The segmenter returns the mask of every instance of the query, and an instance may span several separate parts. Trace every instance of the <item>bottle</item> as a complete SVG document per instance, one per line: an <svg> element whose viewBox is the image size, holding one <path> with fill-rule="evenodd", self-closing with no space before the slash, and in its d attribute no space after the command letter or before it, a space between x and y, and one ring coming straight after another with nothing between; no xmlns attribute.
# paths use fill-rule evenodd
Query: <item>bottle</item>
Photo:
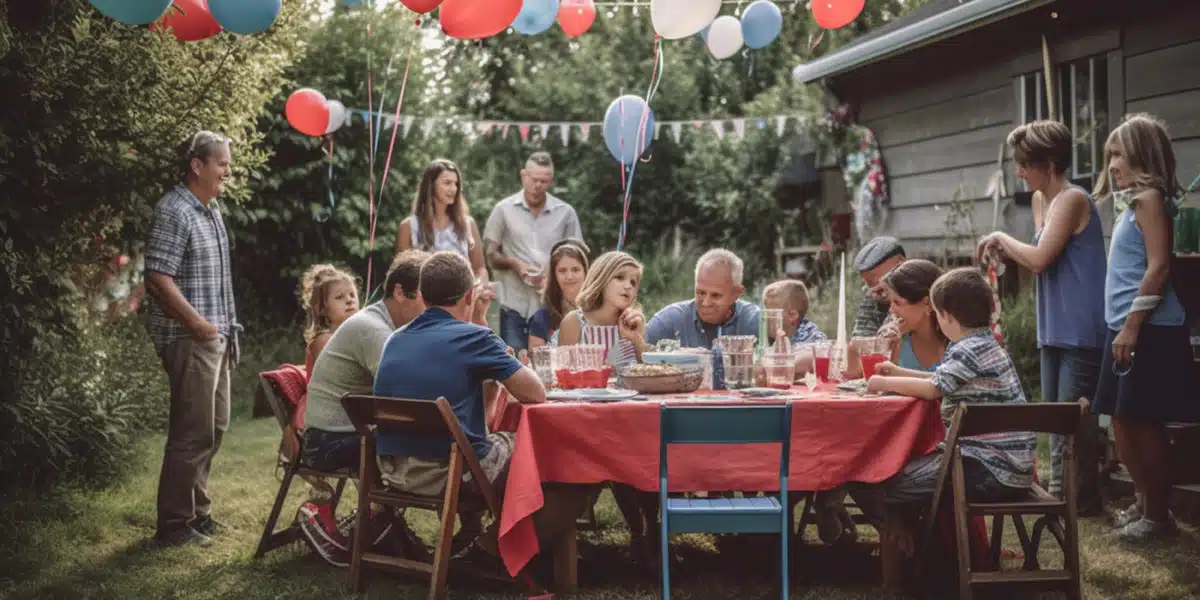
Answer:
<svg viewBox="0 0 1200 600"><path fill-rule="evenodd" d="M712 390L726 390L725 377L723 361L723 348L720 342L714 342L712 346L711 356L712 364Z"/></svg>

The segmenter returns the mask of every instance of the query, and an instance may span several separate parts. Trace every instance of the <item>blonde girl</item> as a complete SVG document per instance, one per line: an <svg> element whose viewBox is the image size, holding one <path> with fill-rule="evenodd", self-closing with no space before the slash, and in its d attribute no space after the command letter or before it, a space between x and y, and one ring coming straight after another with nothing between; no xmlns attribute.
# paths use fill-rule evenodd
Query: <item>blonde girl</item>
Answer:
<svg viewBox="0 0 1200 600"><path fill-rule="evenodd" d="M306 373L310 379L313 364L338 326L359 310L357 291L356 278L349 273L327 264L320 264L309 268L302 278L300 295L306 312L306 326L304 334L306 345Z"/></svg>
<svg viewBox="0 0 1200 600"><path fill-rule="evenodd" d="M1134 482L1138 500L1114 519L1120 537L1141 541L1174 535L1178 530L1169 511L1169 443L1165 428L1167 422L1200 422L1200 403L1195 402L1190 344L1185 311L1170 281L1172 219L1183 191L1176 178L1176 159L1163 121L1147 114L1131 114L1109 135L1095 196L1103 201L1112 199L1120 212L1112 233L1105 287L1106 338L1093 408L1096 413L1111 415L1117 449Z"/></svg>
<svg viewBox="0 0 1200 600"><path fill-rule="evenodd" d="M607 361L618 368L638 362L645 348L645 320L636 301L643 270L643 265L627 253L615 251L600 256L591 267L576 299L577 309L563 318L559 335L559 345L596 344L607 347Z"/></svg>
<svg viewBox="0 0 1200 600"><path fill-rule="evenodd" d="M457 253L468 260L477 279L483 282L488 281L488 273L485 265L481 239L477 224L469 214L467 203L463 194L461 171L453 161L439 158L433 160L426 165L413 203L411 215L400 223L397 236L397 253L412 248L417 248L428 252L449 251Z"/></svg>

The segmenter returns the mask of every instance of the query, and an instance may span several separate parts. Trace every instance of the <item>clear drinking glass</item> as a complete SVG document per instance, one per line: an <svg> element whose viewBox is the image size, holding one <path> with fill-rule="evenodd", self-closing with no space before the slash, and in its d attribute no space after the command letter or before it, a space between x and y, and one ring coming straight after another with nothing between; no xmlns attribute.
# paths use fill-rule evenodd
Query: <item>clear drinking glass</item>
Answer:
<svg viewBox="0 0 1200 600"><path fill-rule="evenodd" d="M554 371L554 348L550 346L541 346L532 349L530 353L530 358L533 368L545 386L550 387L554 385L556 381Z"/></svg>
<svg viewBox="0 0 1200 600"><path fill-rule="evenodd" d="M890 358L889 354L890 346L887 338L877 337L864 337L851 340L853 344L861 362L863 378L867 380L876 373L876 366Z"/></svg>
<svg viewBox="0 0 1200 600"><path fill-rule="evenodd" d="M783 329L783 309L763 309L760 317L763 319L768 339L775 339L778 331Z"/></svg>
<svg viewBox="0 0 1200 600"><path fill-rule="evenodd" d="M736 352L725 350L722 355L726 389L736 389L754 386L755 357L752 348L750 351Z"/></svg>
<svg viewBox="0 0 1200 600"><path fill-rule="evenodd" d="M795 379L795 372L796 354L781 354L771 353L762 355L762 363L765 373L767 386L775 388L788 389L792 386Z"/></svg>
<svg viewBox="0 0 1200 600"><path fill-rule="evenodd" d="M830 364L831 358L832 342L828 341L821 341L811 344L813 355L813 369L818 379L823 382L830 382Z"/></svg>

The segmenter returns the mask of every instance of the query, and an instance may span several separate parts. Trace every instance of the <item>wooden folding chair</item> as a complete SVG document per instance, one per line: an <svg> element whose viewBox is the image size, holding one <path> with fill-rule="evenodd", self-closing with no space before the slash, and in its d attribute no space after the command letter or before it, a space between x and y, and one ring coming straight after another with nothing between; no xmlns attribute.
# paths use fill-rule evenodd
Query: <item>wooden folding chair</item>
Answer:
<svg viewBox="0 0 1200 600"><path fill-rule="evenodd" d="M332 502L335 511L343 493L347 480L356 477L355 470L347 469L330 472L320 471L304 466L299 459L303 452L303 440L299 432L289 432L294 410L290 402L284 399L276 384L264 375L259 374L260 385L256 391L256 402L262 402L268 405L279 424L283 435L295 435L296 459L291 459L280 453L278 457L277 469L283 468L283 476L257 549L254 558L259 559L271 550L303 539L298 522L294 522L282 531L276 531L277 522L295 476L308 477L320 477L337 481Z"/></svg>
<svg viewBox="0 0 1200 600"><path fill-rule="evenodd" d="M431 578L428 599L437 600L444 598L452 542L458 510L486 508L498 518L500 506L498 496L483 470L449 403L444 397L429 401L346 394L342 399L342 403L361 437L359 504L350 568L353 589L357 594L363 590L363 569L369 567L425 575ZM445 439L450 449L445 490L441 496L429 496L396 491L383 486L376 459L376 437L379 432L402 435ZM369 552L369 541L365 519L373 503L396 508L414 508L439 512L439 526L433 563L426 563ZM474 490L463 490L463 476L467 471L471 474Z"/></svg>
<svg viewBox="0 0 1200 600"><path fill-rule="evenodd" d="M976 586L989 588L1018 587L1028 590L1062 590L1072 599L1081 598L1077 512L1078 486L1075 457L1075 440L1084 418L1088 413L1088 400L1082 398L1079 403L1002 404L960 404L953 417L934 495L926 518L921 547L928 548L932 540L942 494L949 478L957 546L959 598L970 600ZM959 443L960 438L996 433L1028 431L1064 435L1064 499L1060 500L1034 485L1027 498L1017 502L981 503L967 501L963 461ZM968 529L971 518L980 515L994 516L991 540L991 561L997 569L991 571L971 572ZM1000 545L1005 515L1013 520L1026 557L1022 571L1000 571ZM1053 531L1064 553L1064 568L1057 570L1039 570L1037 558L1042 528ZM1032 541L1026 534L1023 515L1039 515Z"/></svg>

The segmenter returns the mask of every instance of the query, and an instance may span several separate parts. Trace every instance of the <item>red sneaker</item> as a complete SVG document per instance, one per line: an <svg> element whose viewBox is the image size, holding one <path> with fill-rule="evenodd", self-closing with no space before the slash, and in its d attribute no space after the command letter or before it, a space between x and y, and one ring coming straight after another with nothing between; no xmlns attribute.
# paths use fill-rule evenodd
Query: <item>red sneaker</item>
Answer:
<svg viewBox="0 0 1200 600"><path fill-rule="evenodd" d="M324 537L327 542L342 551L350 551L350 541L339 529L337 520L330 503L318 504L311 502L306 502L299 508L302 516L302 527L305 521L312 521L311 527L314 534Z"/></svg>

